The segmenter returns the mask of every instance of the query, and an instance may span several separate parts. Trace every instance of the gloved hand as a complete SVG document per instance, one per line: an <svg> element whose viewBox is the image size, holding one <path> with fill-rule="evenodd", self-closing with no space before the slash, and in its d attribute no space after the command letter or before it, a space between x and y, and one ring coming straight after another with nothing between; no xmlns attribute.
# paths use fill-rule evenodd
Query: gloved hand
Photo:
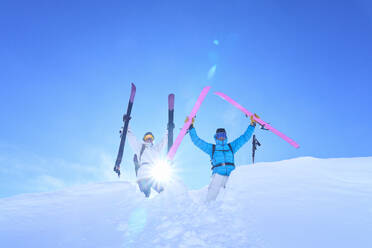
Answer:
<svg viewBox="0 0 372 248"><path fill-rule="evenodd" d="M129 116L126 115L128 114L124 114L123 117L123 122L127 121L128 119L128 121L132 118Z"/></svg>
<svg viewBox="0 0 372 248"><path fill-rule="evenodd" d="M188 126L188 131L192 129L193 128L195 127L193 126L195 121L195 116L194 118L193 116L192 121L189 127ZM189 120L189 117L187 115L185 122L186 124Z"/></svg>
<svg viewBox="0 0 372 248"><path fill-rule="evenodd" d="M191 125L193 125L195 121L195 117L193 117L192 120ZM187 116L185 120L185 124L186 123L189 121L189 117Z"/></svg>
<svg viewBox="0 0 372 248"><path fill-rule="evenodd" d="M257 125L256 124L256 119L255 121L254 117L259 118L260 118L255 112L254 116L253 118L253 114L250 118L252 127L253 126Z"/></svg>

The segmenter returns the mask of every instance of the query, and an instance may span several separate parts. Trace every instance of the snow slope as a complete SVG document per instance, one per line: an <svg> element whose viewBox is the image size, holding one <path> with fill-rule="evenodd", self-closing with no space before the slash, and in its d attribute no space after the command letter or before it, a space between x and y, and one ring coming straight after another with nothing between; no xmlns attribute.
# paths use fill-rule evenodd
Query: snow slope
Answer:
<svg viewBox="0 0 372 248"><path fill-rule="evenodd" d="M150 199L145 199L134 184L129 182L111 182L84 186L51 193L21 195L14 197L0 199L0 247L142 247L280 247L372 247L372 157L340 159L318 159L305 157L290 160L239 167L233 173L226 189L220 195L217 201L209 206L204 203L206 188L196 191L189 191L179 183Z"/></svg>

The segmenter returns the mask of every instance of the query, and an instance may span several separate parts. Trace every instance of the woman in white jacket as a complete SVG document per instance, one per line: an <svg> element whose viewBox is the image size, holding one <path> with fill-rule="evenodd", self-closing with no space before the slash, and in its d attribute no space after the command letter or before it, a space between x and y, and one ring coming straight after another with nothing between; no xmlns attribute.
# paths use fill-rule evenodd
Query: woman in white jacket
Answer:
<svg viewBox="0 0 372 248"><path fill-rule="evenodd" d="M137 158L137 162L138 166L136 169L137 182L140 189L145 195L147 197L149 197L151 192L151 187L159 193L165 188L157 182L155 182L151 176L151 171L157 161L160 161L163 149L167 146L168 138L168 133L167 129L164 136L161 141L156 144L153 143L154 139L154 135L150 132L147 132L143 137L143 141L139 141L134 134L131 129L128 129L127 136L130 145Z"/></svg>

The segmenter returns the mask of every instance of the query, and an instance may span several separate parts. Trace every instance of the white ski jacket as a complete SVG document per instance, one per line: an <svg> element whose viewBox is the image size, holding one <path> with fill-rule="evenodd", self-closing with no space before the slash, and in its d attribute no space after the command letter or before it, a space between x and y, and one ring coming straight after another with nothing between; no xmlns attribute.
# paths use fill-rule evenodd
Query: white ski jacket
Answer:
<svg viewBox="0 0 372 248"><path fill-rule="evenodd" d="M139 141L134 134L130 128L128 128L127 137L130 145L133 151L137 156L140 166L137 173L137 181L144 179L148 179L151 175L151 168L157 161L161 159L163 149L167 146L168 140L168 131L167 129L162 139L154 145L154 144L143 142L145 141ZM141 157L140 155L141 149L143 145L146 145Z"/></svg>

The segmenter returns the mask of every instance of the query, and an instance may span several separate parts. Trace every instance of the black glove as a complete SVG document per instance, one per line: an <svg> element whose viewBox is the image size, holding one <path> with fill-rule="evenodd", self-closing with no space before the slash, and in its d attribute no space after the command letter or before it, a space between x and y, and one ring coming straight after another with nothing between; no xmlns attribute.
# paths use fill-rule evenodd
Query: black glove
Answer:
<svg viewBox="0 0 372 248"><path fill-rule="evenodd" d="M132 117L126 115L126 114L124 115L123 116L123 122L129 121L131 118Z"/></svg>
<svg viewBox="0 0 372 248"><path fill-rule="evenodd" d="M191 124L188 129L188 131L189 131L195 127L193 126L195 125Z"/></svg>

